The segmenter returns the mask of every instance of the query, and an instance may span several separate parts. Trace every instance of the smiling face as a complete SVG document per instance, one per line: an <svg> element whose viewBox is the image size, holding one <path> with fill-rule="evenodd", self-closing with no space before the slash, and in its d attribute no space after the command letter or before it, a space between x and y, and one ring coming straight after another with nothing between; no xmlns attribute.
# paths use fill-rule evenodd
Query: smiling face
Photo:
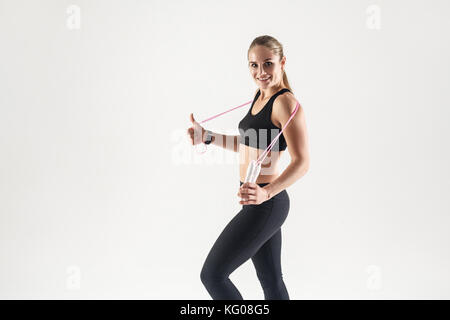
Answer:
<svg viewBox="0 0 450 320"><path fill-rule="evenodd" d="M266 89L273 86L279 86L282 82L283 73L286 57L282 57L281 62L279 56L274 54L267 48L265 46L257 45L251 49L248 55L249 64L248 64L250 72L257 85L261 88Z"/></svg>

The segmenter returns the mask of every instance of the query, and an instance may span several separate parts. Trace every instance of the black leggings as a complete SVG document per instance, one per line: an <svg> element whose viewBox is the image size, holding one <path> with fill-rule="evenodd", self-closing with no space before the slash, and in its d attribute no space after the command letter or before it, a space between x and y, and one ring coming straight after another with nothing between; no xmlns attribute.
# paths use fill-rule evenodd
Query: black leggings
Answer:
<svg viewBox="0 0 450 320"><path fill-rule="evenodd" d="M283 190L272 198L258 205L243 205L237 215L230 221L216 240L205 261L200 276L201 280L212 298L216 300L244 300L240 293L228 277L231 273L251 257L257 276L263 288L265 300L289 300L289 296L282 277L281 262L281 246L282 242L281 227L288 214L290 201L286 190ZM259 183L260 188L269 183ZM240 180L240 185L244 184Z"/></svg>

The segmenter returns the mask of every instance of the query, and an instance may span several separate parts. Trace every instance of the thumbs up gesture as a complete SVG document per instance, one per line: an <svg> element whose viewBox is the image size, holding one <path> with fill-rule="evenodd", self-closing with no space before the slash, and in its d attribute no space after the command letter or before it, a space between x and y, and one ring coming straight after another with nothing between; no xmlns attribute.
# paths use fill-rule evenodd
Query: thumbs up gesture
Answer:
<svg viewBox="0 0 450 320"><path fill-rule="evenodd" d="M201 143L204 141L204 136L206 131L194 118L193 113L191 113L190 116L190 121L192 122L193 126L187 129L187 133L191 141L191 144L194 145Z"/></svg>

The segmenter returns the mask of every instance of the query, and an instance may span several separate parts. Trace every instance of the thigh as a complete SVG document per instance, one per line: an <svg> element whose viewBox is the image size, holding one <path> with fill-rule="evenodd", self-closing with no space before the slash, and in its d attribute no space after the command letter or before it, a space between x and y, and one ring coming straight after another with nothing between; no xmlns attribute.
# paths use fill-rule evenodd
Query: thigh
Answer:
<svg viewBox="0 0 450 320"><path fill-rule="evenodd" d="M282 240L281 227L273 235L271 238L266 241L252 257L252 261L256 270L257 275L259 279L263 279L271 277L277 278L282 274L281 265L281 252Z"/></svg>
<svg viewBox="0 0 450 320"><path fill-rule="evenodd" d="M259 278L279 277L281 274L281 252L282 238L281 227L288 215L290 204L290 200L286 190L284 190L274 197L274 203L270 220L266 223L272 228L268 228L269 236L266 241L264 241L258 251L252 256L252 260Z"/></svg>
<svg viewBox="0 0 450 320"><path fill-rule="evenodd" d="M271 218L273 206L273 201L267 201L259 205L245 205L233 219L228 223L219 236L212 247L206 259L205 264L208 268L213 270L218 273L229 275L238 267L255 254L261 245L269 238L270 230L267 230L267 225ZM267 237L263 243L264 235Z"/></svg>

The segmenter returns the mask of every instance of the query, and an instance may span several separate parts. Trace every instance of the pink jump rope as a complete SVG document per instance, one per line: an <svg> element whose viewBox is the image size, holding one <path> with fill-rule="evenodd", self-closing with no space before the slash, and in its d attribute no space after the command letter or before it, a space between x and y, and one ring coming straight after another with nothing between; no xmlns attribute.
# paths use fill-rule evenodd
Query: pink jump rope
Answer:
<svg viewBox="0 0 450 320"><path fill-rule="evenodd" d="M263 161L272 148L275 143L297 111L299 106L298 100L296 106L290 117L277 136L273 140L270 144L260 156L257 160L252 160L249 165L247 169L246 176L244 183L247 182L255 183L259 174L261 169L261 165ZM200 124L206 122L222 115L226 113L249 104L254 100L250 100L250 101L239 106L233 108L202 121L198 123ZM205 151L200 153L206 152L206 146L204 143L205 147Z"/></svg>

